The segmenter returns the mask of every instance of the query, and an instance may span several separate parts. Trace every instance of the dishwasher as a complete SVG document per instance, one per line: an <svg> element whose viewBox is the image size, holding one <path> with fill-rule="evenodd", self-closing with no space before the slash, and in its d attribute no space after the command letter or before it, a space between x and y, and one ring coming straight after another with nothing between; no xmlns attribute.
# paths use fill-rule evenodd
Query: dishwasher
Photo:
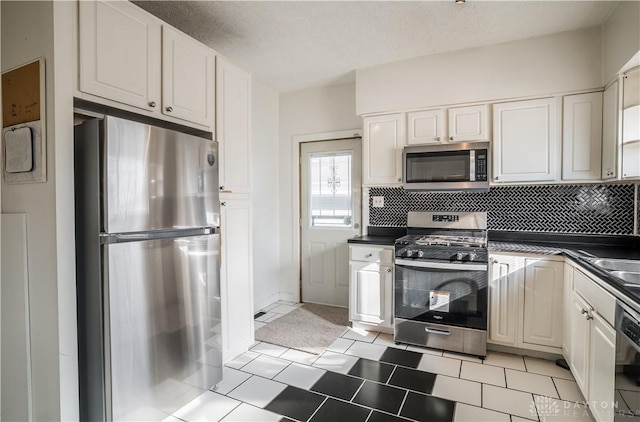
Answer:
<svg viewBox="0 0 640 422"><path fill-rule="evenodd" d="M616 363L615 386L615 397L614 402L617 406L614 421L640 421L640 315L625 304L618 301L616 307L615 325L616 331Z"/></svg>

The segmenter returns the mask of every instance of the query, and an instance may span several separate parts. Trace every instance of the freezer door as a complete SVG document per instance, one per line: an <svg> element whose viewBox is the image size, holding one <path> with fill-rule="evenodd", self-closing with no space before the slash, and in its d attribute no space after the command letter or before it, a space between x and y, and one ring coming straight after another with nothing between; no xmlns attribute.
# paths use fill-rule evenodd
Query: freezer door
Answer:
<svg viewBox="0 0 640 422"><path fill-rule="evenodd" d="M112 410L111 420L162 420L194 397L197 392L211 388L222 379L219 260L220 234L103 245L105 268L105 317L106 379L107 411Z"/></svg>
<svg viewBox="0 0 640 422"><path fill-rule="evenodd" d="M119 118L109 116L104 119L104 135L101 148L101 160L103 208L103 232L114 233L197 227L219 227L218 151L216 142L190 135Z"/></svg>

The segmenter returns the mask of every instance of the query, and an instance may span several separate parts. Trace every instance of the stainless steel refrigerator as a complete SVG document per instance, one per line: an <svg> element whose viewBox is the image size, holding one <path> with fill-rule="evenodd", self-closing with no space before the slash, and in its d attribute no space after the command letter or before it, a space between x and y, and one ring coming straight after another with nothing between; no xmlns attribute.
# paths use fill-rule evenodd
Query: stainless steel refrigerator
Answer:
<svg viewBox="0 0 640 422"><path fill-rule="evenodd" d="M105 115L77 125L75 131L75 175L77 274L81 420L161 420L197 394L216 385L222 378L220 280L220 250L217 143L205 138Z"/></svg>

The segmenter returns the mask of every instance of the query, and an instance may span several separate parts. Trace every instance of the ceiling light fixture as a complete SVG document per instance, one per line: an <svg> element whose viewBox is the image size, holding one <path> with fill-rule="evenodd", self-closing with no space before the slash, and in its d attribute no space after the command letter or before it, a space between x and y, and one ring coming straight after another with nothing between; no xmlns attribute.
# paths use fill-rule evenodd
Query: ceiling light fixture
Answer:
<svg viewBox="0 0 640 422"><path fill-rule="evenodd" d="M455 3L458 4L464 4L466 0L455 0Z"/></svg>

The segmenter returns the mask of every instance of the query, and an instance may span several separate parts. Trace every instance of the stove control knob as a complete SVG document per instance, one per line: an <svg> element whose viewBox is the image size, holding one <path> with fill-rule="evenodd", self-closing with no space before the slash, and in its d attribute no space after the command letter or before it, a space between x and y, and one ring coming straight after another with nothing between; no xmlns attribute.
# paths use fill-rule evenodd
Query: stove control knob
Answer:
<svg viewBox="0 0 640 422"><path fill-rule="evenodd" d="M474 253L470 253L469 255L468 253L469 261L474 261L477 257L478 256Z"/></svg>
<svg viewBox="0 0 640 422"><path fill-rule="evenodd" d="M465 254L464 254L460 252L458 252L456 256L456 260L461 261L463 261L465 258Z"/></svg>
<svg viewBox="0 0 640 422"><path fill-rule="evenodd" d="M424 255L424 251L420 250L417 252L417 256L420 258L422 258Z"/></svg>
<svg viewBox="0 0 640 422"><path fill-rule="evenodd" d="M408 257L412 257L413 255L413 251L409 249L407 249L405 254L407 258Z"/></svg>

